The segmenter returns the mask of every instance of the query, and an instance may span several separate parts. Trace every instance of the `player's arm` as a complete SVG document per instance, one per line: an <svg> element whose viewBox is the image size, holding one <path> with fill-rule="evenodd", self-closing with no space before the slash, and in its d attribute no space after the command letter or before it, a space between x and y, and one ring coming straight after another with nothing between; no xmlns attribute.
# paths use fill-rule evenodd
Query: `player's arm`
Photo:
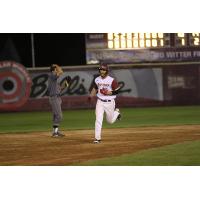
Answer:
<svg viewBox="0 0 200 200"><path fill-rule="evenodd" d="M114 79L112 83L112 89L111 93L113 93L110 95L115 95L119 93L119 91L121 88L117 81Z"/></svg>
<svg viewBox="0 0 200 200"><path fill-rule="evenodd" d="M90 95L88 96L92 97L96 96L98 89L98 87L95 81L95 79L93 83L92 82L92 87L90 88L92 88L90 92Z"/></svg>
<svg viewBox="0 0 200 200"><path fill-rule="evenodd" d="M54 63L55 68L55 72L58 77L63 74L63 70L62 69L59 65L55 64Z"/></svg>
<svg viewBox="0 0 200 200"><path fill-rule="evenodd" d="M91 102L94 96L96 96L97 90L97 89L93 87L88 98L88 102Z"/></svg>
<svg viewBox="0 0 200 200"><path fill-rule="evenodd" d="M92 97L96 96L98 89L98 87L96 83L95 84L95 80L92 86L92 90L90 92L90 97Z"/></svg>
<svg viewBox="0 0 200 200"><path fill-rule="evenodd" d="M90 97L96 96L97 90L97 89L93 87L90 93Z"/></svg>
<svg viewBox="0 0 200 200"><path fill-rule="evenodd" d="M66 78L63 82L62 80L61 86L60 84L61 90L63 90L68 87L69 87L69 84Z"/></svg>
<svg viewBox="0 0 200 200"><path fill-rule="evenodd" d="M90 103L91 101L94 96L96 96L98 88L94 80L92 87L92 88L89 95L88 100Z"/></svg>

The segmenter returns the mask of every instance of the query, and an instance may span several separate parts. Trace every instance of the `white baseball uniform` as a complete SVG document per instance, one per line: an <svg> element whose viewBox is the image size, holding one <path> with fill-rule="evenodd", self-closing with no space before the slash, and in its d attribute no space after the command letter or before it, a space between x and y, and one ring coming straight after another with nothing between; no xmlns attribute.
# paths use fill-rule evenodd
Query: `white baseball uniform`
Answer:
<svg viewBox="0 0 200 200"><path fill-rule="evenodd" d="M102 94L102 89L105 90L111 91L116 89L118 86L118 84L116 80L110 76L109 75L104 78L103 78L100 76L97 77L94 82L95 85L94 88L97 89L97 95L96 112L95 131L95 139L100 140L101 140L101 132L104 114L105 111L106 115L106 118L107 122L111 124L115 122L117 118L120 113L119 112L115 110L115 101L116 95L106 95Z"/></svg>

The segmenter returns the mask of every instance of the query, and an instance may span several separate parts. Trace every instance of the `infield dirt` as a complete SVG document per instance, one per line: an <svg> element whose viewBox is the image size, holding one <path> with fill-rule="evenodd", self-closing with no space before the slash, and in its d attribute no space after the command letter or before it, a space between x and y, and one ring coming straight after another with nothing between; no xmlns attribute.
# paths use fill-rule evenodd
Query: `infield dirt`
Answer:
<svg viewBox="0 0 200 200"><path fill-rule="evenodd" d="M94 159L116 156L128 153L132 153L147 149L159 147L171 144L181 143L185 141L200 140L200 125L185 125L183 126L171 126L147 127L112 129L103 129L102 136L102 143L98 144L93 144L94 134L94 130L86 130L66 131L62 132L67 136L60 138L52 138L51 133L47 132L19 133L0 133L0 166L61 166L72 165L77 163Z"/></svg>

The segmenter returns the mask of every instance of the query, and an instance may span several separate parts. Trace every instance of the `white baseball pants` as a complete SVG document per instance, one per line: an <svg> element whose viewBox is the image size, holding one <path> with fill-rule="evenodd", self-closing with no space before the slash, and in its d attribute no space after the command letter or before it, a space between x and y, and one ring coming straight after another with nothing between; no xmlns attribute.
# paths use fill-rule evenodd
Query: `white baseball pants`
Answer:
<svg viewBox="0 0 200 200"><path fill-rule="evenodd" d="M104 111L106 114L106 118L107 122L111 124L115 122L119 114L119 112L117 111L115 111L115 100L113 99L112 98L111 102L102 102L102 101L98 99L97 101L96 108L96 113L95 130L95 139L100 140L101 140L101 132L104 115Z"/></svg>

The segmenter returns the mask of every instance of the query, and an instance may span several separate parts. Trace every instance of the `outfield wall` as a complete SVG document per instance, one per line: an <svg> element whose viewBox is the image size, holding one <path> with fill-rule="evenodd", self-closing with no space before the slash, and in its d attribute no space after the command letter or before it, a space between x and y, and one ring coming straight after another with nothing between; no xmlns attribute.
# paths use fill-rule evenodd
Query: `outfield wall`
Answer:
<svg viewBox="0 0 200 200"><path fill-rule="evenodd" d="M200 63L196 62L192 63L153 63L125 65L110 65L110 75L117 79L118 82L123 85L118 95L116 102L118 107L154 106L175 105L186 105L199 104L200 94L200 83L199 79L200 69ZM95 106L95 100L91 105L86 101L94 79L97 75L98 77L97 65L89 65L87 66L83 66L63 67L64 73L58 80L62 82L66 77L69 81L69 87L62 92L62 98L63 102L62 105L63 109L94 108ZM37 68L33 69L27 69L32 80L31 90L29 99L27 100L25 104L15 110L25 111L42 110L50 110L50 108L46 94L47 90L48 78L49 73L48 68Z"/></svg>

